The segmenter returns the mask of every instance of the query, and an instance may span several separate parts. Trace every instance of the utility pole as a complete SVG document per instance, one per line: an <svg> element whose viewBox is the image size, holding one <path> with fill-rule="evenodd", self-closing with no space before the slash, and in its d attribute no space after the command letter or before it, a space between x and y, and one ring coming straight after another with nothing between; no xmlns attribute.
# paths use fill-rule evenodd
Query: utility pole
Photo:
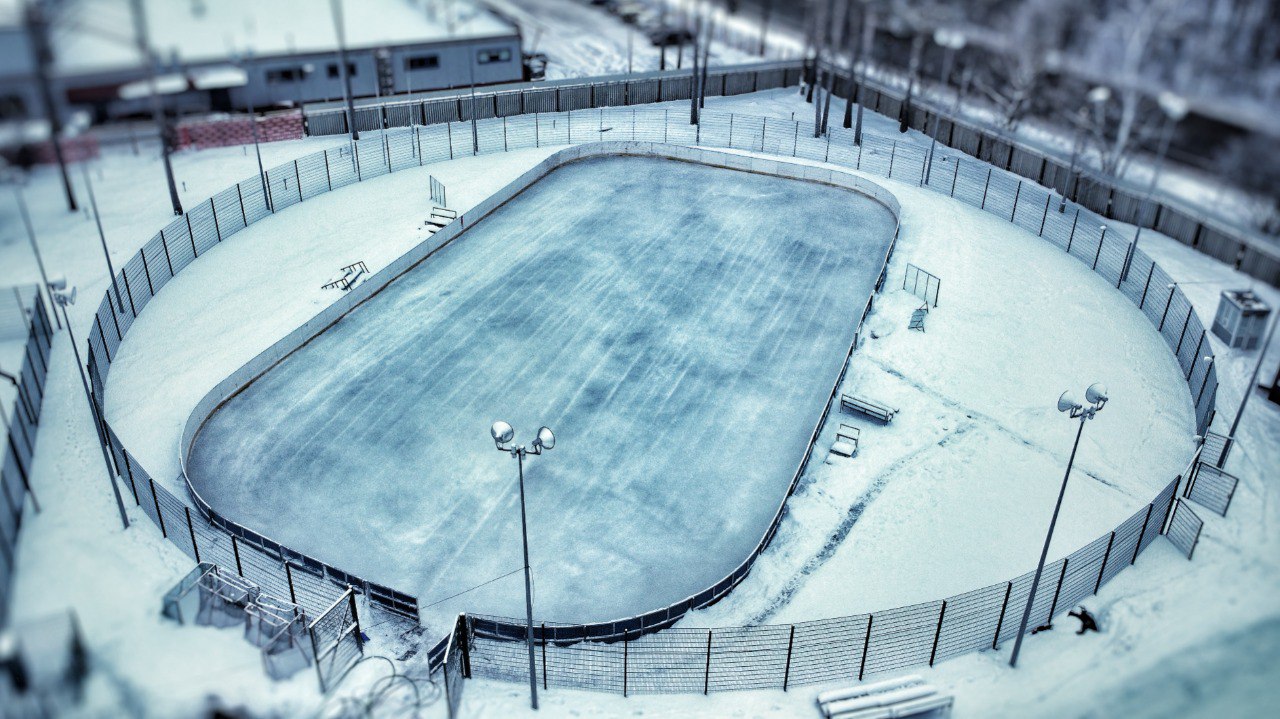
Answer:
<svg viewBox="0 0 1280 719"><path fill-rule="evenodd" d="M150 48L147 27L142 0L130 0L137 45L148 73L152 114L160 138L162 159L166 175L173 213L177 217L184 213L174 177L170 155L171 147L171 135L160 98L156 81L156 66L159 61Z"/></svg>
<svg viewBox="0 0 1280 719"><path fill-rule="evenodd" d="M50 134L49 139L60 173L69 211L74 212L79 210L60 143L62 128L61 118L55 102L50 76L50 69L54 59L48 36L48 23L43 10L43 2L29 2L24 9L24 18L31 45L41 103L49 126Z"/></svg>
<svg viewBox="0 0 1280 719"><path fill-rule="evenodd" d="M359 133L357 129L352 89L345 44L345 33L341 5L341 0L331 0L331 8L335 26L338 44L339 65L346 103L347 117L352 141L359 141Z"/></svg>

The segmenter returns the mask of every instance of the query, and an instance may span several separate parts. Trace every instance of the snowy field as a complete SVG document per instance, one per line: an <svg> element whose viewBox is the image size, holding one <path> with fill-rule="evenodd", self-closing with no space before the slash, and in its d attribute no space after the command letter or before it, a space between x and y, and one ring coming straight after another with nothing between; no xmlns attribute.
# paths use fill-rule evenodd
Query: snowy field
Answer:
<svg viewBox="0 0 1280 719"><path fill-rule="evenodd" d="M894 233L893 214L870 198L832 187L667 160L619 157L584 161L556 170L249 386L216 412L195 441L187 471L199 491L221 514L361 576L415 594L424 606L491 581L483 588L431 608L427 625L442 628L460 611L518 615L524 602L521 567L518 493L512 460L494 451L487 429L493 419L507 419L528 439L542 422L558 433L555 451L527 466L532 564L536 567L538 614L548 621L606 621L658 608L695 594L730 573L762 537L802 455ZM315 203L343 203L339 192Z"/></svg>
<svg viewBox="0 0 1280 719"><path fill-rule="evenodd" d="M1004 571L1024 572L1035 556L1003 551L1041 533L1072 425L1049 409L1058 391L1103 378L1117 398L1087 431L1054 550L1111 522L1078 509L1074 493L1088 491L1103 514L1140 500L1181 447L1191 419L1176 406L1155 409L1145 397L1176 381L1177 369L1150 364L1152 384L1146 388L1129 373L1113 374L1160 342L1152 334L1128 338L1130 305L1102 284L1075 274L1076 261L1036 249L1039 240L994 218L898 183L885 183L903 202L905 247L897 256L943 276L943 299L924 336L904 329L911 300L887 296L871 322L883 334L856 357L851 378L902 402L913 431L889 437L864 425L865 454L851 464L825 466L792 502L790 519L741 588L698 620L711 624L759 616L778 623L800 613L844 613L881 600L879 582L933 597ZM1240 443L1228 467L1243 480L1227 519L1197 509L1207 524L1192 563L1161 539L1087 605L1101 620L1104 634L1078 638L1065 626L1027 640L1019 670L1007 669L1007 649L956 659L921 673L958 697L955 716L1261 716L1278 701L1280 506L1272 481L1280 461L1280 411L1258 396L1244 415ZM386 665L366 662L327 701L316 693L313 676L277 685L263 678L259 655L234 633L174 626L158 618L157 599L191 564L134 508L135 527L120 531L64 333L57 339L33 482L45 511L25 517L14 600L16 621L76 607L96 669L89 696L95 715L187 716L214 704L286 715L314 715L368 689ZM309 202L265 221L256 243L225 242L169 284L138 322L122 349L134 367L114 366L107 399L113 425L139 415L124 442L160 477L176 476L179 425L198 398L231 370L316 312L326 301L317 284L352 257L396 257L414 238L397 233L351 241L349 231L386 210L381 197L424 180L406 171L341 191L352 199L346 212L322 214L295 234L285 228L319 206ZM796 716L813 713L814 687L699 697L620 697L562 690L543 695L543 715ZM156 158L109 154L93 171L113 258L120 264L170 218ZM51 272L66 272L85 297L98 298L108 284L91 219L60 208L56 174L43 167L27 191ZM1143 246L1184 286L1207 325L1220 289L1250 286L1251 280L1157 233L1143 232ZM465 209L546 156L546 149L444 163L429 170L448 183L452 204ZM236 148L175 156L184 199L192 203L254 171L253 155ZM526 690L516 684L469 682L464 716L529 716ZM1226 349L1211 337L1222 379L1217 430L1228 425L1258 353ZM19 283L37 278L11 202L0 207L0 262ZM852 529L842 527L891 449L901 442L925 448L926 471L895 473L867 498ZM709 99L712 107L774 117L812 111L791 92ZM1001 385L980 416L968 417L975 395L959 392L941 376L952 371ZM929 527L932 518L951 518L985 534L990 544L965 552L946 546L956 535ZM1064 354L1052 375L1021 391L1031 369L1023 366L1035 347ZM343 142L337 139L263 145L268 165ZM887 542L898 529L920 546L908 559L897 554L868 574L869 548L906 549ZM206 281L235 278L216 314L209 306ZM964 421L974 426L957 440L955 461L933 447ZM444 716L438 688L421 680L428 716ZM71 307L80 342L96 302ZM254 332L218 343L251 311L257 311ZM120 402L149 386L150 415ZM1001 427L1033 438L1056 459L1012 439ZM991 437L991 456L979 457L970 441ZM1144 429L1133 446L1116 447L1136 426ZM396 653L375 631L374 654ZM535 473L557 461L560 448L538 461ZM874 128L890 128L893 120L870 114ZM1263 366L1263 377L1275 375L1275 352ZM1280 292L1256 286L1275 305ZM1152 467L1151 477L1129 473L1133 467ZM914 388L883 366L930 390ZM407 230L422 214L404 215Z"/></svg>

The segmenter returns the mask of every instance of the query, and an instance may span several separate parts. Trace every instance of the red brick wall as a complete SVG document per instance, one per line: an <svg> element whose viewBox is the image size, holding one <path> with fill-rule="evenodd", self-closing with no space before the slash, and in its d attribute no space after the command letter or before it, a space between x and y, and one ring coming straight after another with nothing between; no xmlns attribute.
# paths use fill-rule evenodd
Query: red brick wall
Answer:
<svg viewBox="0 0 1280 719"><path fill-rule="evenodd" d="M63 139L59 144L63 153L64 160L68 162L78 162L98 158L100 154L99 143L95 137L88 135ZM31 145L36 162L42 164L51 164L56 162L56 157L51 142L46 142Z"/></svg>
<svg viewBox="0 0 1280 719"><path fill-rule="evenodd" d="M231 119L183 121L176 129L178 147L201 149L249 144L253 142L253 129L248 118L229 118ZM300 139L304 136L301 111L256 118L259 141L266 142Z"/></svg>

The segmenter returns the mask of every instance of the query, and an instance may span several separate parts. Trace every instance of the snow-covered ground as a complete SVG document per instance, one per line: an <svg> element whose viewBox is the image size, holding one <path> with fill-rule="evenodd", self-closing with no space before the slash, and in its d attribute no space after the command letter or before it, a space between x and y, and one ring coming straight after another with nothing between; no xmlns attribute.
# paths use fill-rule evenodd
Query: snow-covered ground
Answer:
<svg viewBox="0 0 1280 719"><path fill-rule="evenodd" d="M1221 519L1201 510L1207 526L1194 562L1189 563L1162 541L1107 586L1089 606L1102 618L1104 634L1078 638L1061 628L1028 640L1018 671L1003 666L1007 650L956 659L927 674L958 695L956 716L1240 715L1275 702L1279 576L1276 506L1266 481L1280 464L1280 412L1259 397L1245 414L1241 442L1228 467L1243 478L1229 517ZM69 605L79 610L98 667L93 699L115 698L121 714L190 715L215 690L228 702L294 716L321 705L308 676L276 686L262 678L256 653L231 633L166 626L158 619L158 597L190 564L145 520L124 534L119 529L63 333L55 342L51 387L33 480L46 511L29 517L23 532L14 617L36 617ZM1049 410L1058 390L1080 387L1132 358L1141 366L1143 340L1098 348L1057 366L1051 387L1022 387L1024 368L1001 358L986 374L1012 373L1010 404L969 419L933 395L945 393L944 364L915 378L922 391L879 369L887 364L908 377L913 350L939 335L969 339L990 320L988 340L1047 344L1045 324L1082 302L1077 319L1095 318L1105 308L1108 321L1082 325L1059 346L1123 330L1129 305L1119 297L1093 308L1079 293L1105 299L1107 289L1088 276L1075 283L1031 284L1037 272L1071 278L1073 260L1056 254L1064 276L1041 266L1037 240L993 218L967 218L972 209L953 206L942 223L990 222L969 258L966 250L923 242L914 255L898 255L944 277L943 298L925 336L905 331L907 301L887 297L874 321L886 330L863 355L880 363L861 380L913 397L923 409L925 432L969 420L997 453L1008 446L998 425L1037 435L1046 452L1062 454L1070 424ZM544 713L791 716L811 711L814 689L693 697L618 697L567 691L543 694ZM105 177L131 180L99 193L117 266L168 219L163 184L155 162L125 156L103 162ZM86 297L98 297L107 284L91 221L60 211L54 172L39 171L30 192L48 264L71 275ZM1179 280L1206 283L1186 286L1203 317L1211 314L1218 289L1250 284L1247 279L1173 241L1143 232L1143 245ZM1118 467L1141 488L1146 480L1129 474L1131 458L1102 451L1114 439L1103 423L1135 427L1162 424L1128 414L1124 402L1143 398L1122 379L1111 381L1114 402L1087 431L1080 467L1103 479ZM253 172L252 158L233 150L178 156L178 174L208 193ZM875 527L876 505L900 485L906 502L922 502L943 478L908 474L889 482L827 565L834 566L862 551L862 530ZM477 681L467 684L467 715L521 714L528 706L521 686ZM1257 353L1225 351L1214 342L1224 386L1218 404L1229 416ZM34 263L25 257L13 209L2 208L0 259L22 282L34 279ZM989 466L1023 466L1035 482L1056 483L1059 462L1038 460L1036 450L1022 445ZM796 602L841 595L866 579L834 573L809 581L795 594ZM1003 288L998 283L1022 282L1023 296L1008 297L1010 309L967 306L965 296L986 301ZM758 108L780 103L778 117L790 112L780 98L728 98L720 107L762 115ZM311 140L267 147L269 165L326 145ZM1021 304L1041 309L1031 321L1000 327L1001 314ZM1029 510L1007 518L1030 534L1041 532L1046 518ZM380 672L367 663L349 678L342 691L357 692ZM994 487L1027 492L1031 505L1045 505L1039 490L999 476ZM968 265L1006 246L1005 272ZM965 349L953 370L981 372L981 365L965 365L970 349L929 345L940 357ZM486 173L506 168L511 155L470 159ZM80 335L96 304L86 302L72 309ZM1071 513L1070 500L1059 531L1092 519ZM886 441L868 432L866 461ZM797 550L790 575L794 576L813 554ZM909 188L894 184L906 212L912 212ZM1082 472L1073 478L1073 490L1097 485ZM1017 411L1018 402L1033 402L1042 415ZM876 598L862 593L832 611ZM782 553L788 539L780 533L771 552ZM1015 572L1027 569L1035 556L1017 560ZM962 406L973 399L962 393L950 399ZM907 510L908 525L926 514ZM1159 456L1142 456L1142 465L1162 461ZM952 492L945 501L974 500ZM163 292L148 313L164 307ZM855 497L851 481L842 500ZM1263 287L1273 304L1278 293Z"/></svg>

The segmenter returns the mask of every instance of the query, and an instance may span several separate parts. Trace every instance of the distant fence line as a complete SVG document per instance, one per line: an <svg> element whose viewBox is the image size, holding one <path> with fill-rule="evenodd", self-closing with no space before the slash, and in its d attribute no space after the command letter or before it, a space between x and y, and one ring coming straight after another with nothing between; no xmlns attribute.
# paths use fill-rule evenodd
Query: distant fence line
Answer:
<svg viewBox="0 0 1280 719"><path fill-rule="evenodd" d="M1280 286L1280 251L1191 207L1186 201L1159 195L1144 202L1145 191L1125 181L1076 165L962 118L919 95L913 101L907 124L944 145L1057 191L1106 218L1156 230L1274 286ZM660 77L609 77L568 84L533 85L509 90L411 100L392 100L355 109L356 127L361 131L452 122L469 122L473 116L480 119L639 105L661 101L688 100L693 92L689 70ZM812 72L812 67L799 60L727 67L708 72L707 96L728 96L796 85ZM901 91L870 77L862 83L859 98L864 107L889 117L899 117L905 100ZM349 131L344 110L309 107L303 111L307 135L343 134ZM859 85L844 69L836 69L835 95L848 99Z"/></svg>
<svg viewBox="0 0 1280 719"><path fill-rule="evenodd" d="M825 137L813 137L813 124L706 111L701 125L690 125L680 112L632 107L478 120L472 135L470 123L441 123L371 137L347 148L316 153L271 169L263 182L256 176L219 193L167 226L121 269L117 279L125 297L103 296L90 338L89 366L99 403L112 358L134 319L166 281L227 236L276 211L341 186L400 170L458 157L534 147L615 140L731 148L828 162L924 186L926 153L921 148L867 135L861 146L852 145L852 131L834 129ZM1111 282L1144 312L1169 344L1185 374L1201 432L1211 423L1218 380L1212 362L1199 362L1207 335L1186 296L1146 254L1107 233L1100 216L1070 200L1059 213L1053 192L974 159L950 153L938 153L927 186L1002 217L1056 244ZM366 581L283 546L258 533L202 511L193 522L186 504L153 481L106 427L118 470L138 503L174 543L188 553L239 571L266 588L315 612L332 603L350 584L375 607L409 617L416 616L416 598ZM669 626L690 609L714 603L745 577L751 562L697 596L657 612L612 622L549 628L549 641L624 640L625 646L642 634ZM476 617L478 636L502 637L523 623ZM778 512L751 560L768 544L785 512ZM804 177L831 182L832 171L811 167ZM430 649L433 667L443 661L447 641ZM1140 538L1149 536L1150 517L1141 522ZM1128 277L1120 278L1126 256L1132 264ZM456 227L468 224L465 213Z"/></svg>
<svg viewBox="0 0 1280 719"><path fill-rule="evenodd" d="M9 412L4 418L4 444L0 451L0 494L3 498L0 502L0 628L7 625L12 575L15 567L18 537L27 495L36 503L36 498L31 489L30 481L45 390L53 335L53 328L41 294L33 289L17 300L19 309L25 318L26 338L21 367L4 366L4 370L14 377L14 405L11 412L0 405L0 412ZM6 377L0 377L0 382L10 382Z"/></svg>

